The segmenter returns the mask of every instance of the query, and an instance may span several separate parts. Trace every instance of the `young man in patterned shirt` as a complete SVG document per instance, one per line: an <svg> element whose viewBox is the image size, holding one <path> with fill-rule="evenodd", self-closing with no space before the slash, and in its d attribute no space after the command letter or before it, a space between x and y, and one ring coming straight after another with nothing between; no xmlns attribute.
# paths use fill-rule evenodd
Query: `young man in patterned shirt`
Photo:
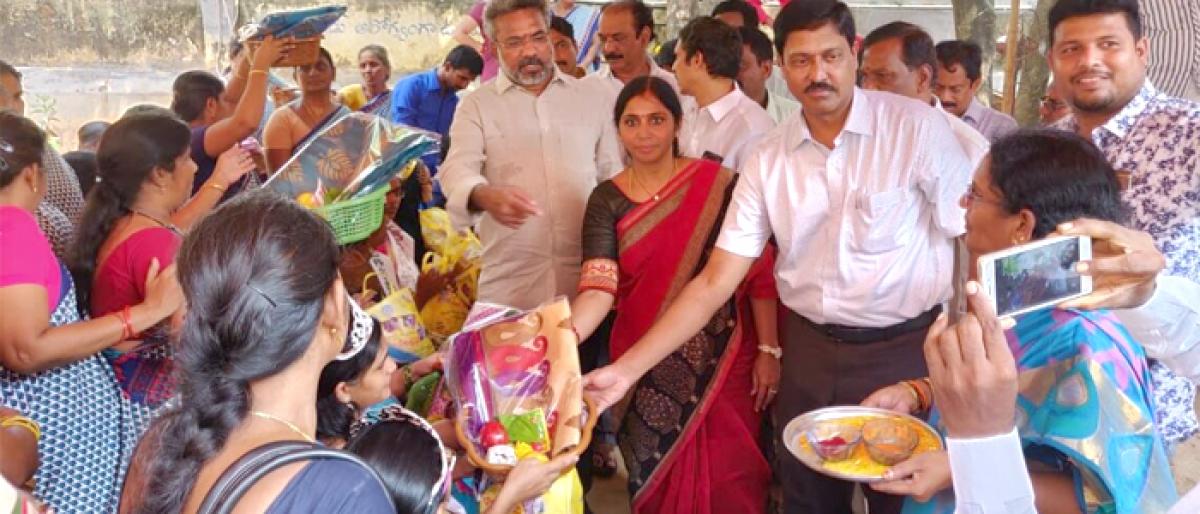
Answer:
<svg viewBox="0 0 1200 514"><path fill-rule="evenodd" d="M1150 48L1143 33L1137 0L1059 0L1049 14L1050 44L1048 57L1060 93L1071 107L1072 114L1054 125L1092 140L1119 172L1133 227L1151 234L1168 260L1166 273L1200 282L1200 152L1200 104L1162 94L1145 78ZM1160 432L1170 443L1178 443L1199 431L1193 407L1195 387L1156 362L1151 365L1155 380Z"/></svg>

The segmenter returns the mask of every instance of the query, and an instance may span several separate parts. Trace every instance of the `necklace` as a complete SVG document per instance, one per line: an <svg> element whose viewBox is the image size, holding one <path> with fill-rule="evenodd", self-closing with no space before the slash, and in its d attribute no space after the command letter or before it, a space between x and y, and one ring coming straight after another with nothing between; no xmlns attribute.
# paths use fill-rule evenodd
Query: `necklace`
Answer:
<svg viewBox="0 0 1200 514"><path fill-rule="evenodd" d="M311 443L316 443L315 439L304 432L294 424L288 421L262 411L254 410L256 411L251 411L251 414L260 418L277 422L284 425L290 429L305 440Z"/></svg>
<svg viewBox="0 0 1200 514"><path fill-rule="evenodd" d="M154 216L148 214L138 209L134 209L131 211L135 214L146 218L171 231L177 235L182 235L182 234L179 228L172 224L164 221Z"/></svg>
<svg viewBox="0 0 1200 514"><path fill-rule="evenodd" d="M638 173L635 168L631 164L630 169L631 182L642 190L650 197L650 201L656 202L660 200L660 195L658 191L652 192L637 178ZM672 163L673 163L672 176L677 168L677 158L673 158ZM662 186L658 187L660 191Z"/></svg>

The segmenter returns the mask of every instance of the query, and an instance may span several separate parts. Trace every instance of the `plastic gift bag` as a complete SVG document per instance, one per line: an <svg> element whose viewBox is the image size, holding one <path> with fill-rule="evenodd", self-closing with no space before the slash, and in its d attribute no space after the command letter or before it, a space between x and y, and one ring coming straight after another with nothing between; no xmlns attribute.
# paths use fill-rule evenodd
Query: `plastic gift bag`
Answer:
<svg viewBox="0 0 1200 514"><path fill-rule="evenodd" d="M428 208L419 212L419 218L421 231L425 244L429 251L440 253L443 251L445 241L455 232L452 225L449 215L444 209L438 208Z"/></svg>
<svg viewBox="0 0 1200 514"><path fill-rule="evenodd" d="M389 346L389 356L401 363L413 362L432 354L436 349L432 341L426 336L426 332L412 296L412 291L408 289L399 289L365 311L379 321L383 330L382 337Z"/></svg>
<svg viewBox="0 0 1200 514"><path fill-rule="evenodd" d="M446 368L447 384L459 408L459 442L476 456L486 453L482 436L486 424L492 431L497 421L504 427L506 439L513 445L518 458L530 457L544 460L564 452L581 450L585 430L580 367L577 348L578 338L571 320L569 302L563 297L533 310L524 312L490 305L479 305L470 325L448 340ZM577 475L568 473L558 479L548 493L524 504L519 512L530 514L573 514L583 511L582 492ZM482 501L486 503L493 488L485 483Z"/></svg>

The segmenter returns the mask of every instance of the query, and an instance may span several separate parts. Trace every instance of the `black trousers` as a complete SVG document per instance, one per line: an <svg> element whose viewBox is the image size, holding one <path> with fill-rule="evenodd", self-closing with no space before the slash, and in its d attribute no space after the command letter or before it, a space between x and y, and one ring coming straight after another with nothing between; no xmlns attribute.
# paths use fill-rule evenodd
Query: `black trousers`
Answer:
<svg viewBox="0 0 1200 514"><path fill-rule="evenodd" d="M799 315L787 310L784 321L782 375L773 414L777 447L774 470L783 492L783 511L788 514L851 514L851 501L855 484L825 476L809 469L782 446L782 430L792 418L814 409L835 405L856 405L876 390L899 381L928 376L922 348L926 330L922 328L885 340L869 343L850 343L831 338L817 330ZM891 514L900 512L904 498L880 493L864 487L871 514Z"/></svg>

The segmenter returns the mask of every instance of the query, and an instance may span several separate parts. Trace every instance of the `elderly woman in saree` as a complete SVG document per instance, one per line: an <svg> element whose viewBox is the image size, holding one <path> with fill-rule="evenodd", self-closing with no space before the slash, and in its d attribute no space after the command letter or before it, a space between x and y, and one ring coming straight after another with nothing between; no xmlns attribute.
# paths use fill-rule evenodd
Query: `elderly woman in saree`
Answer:
<svg viewBox="0 0 1200 514"><path fill-rule="evenodd" d="M621 427L620 445L629 473L634 513L682 512L703 513L728 512L761 513L765 510L770 468L757 443L762 411L773 398L779 377L779 345L776 332L777 294L772 274L773 251L768 248L732 302L717 312L702 332L659 364L635 388ZM614 115L621 141L629 155L629 166L611 180L601 183L589 197L582 235L584 260L579 295L571 308L580 337L587 338L613 308L616 312L610 343L612 359L619 358L654 323L685 283L701 269L713 245L736 175L716 162L679 157L676 139L682 112L679 99L669 84L656 77L640 77L627 84L617 100Z"/></svg>
<svg viewBox="0 0 1200 514"><path fill-rule="evenodd" d="M391 91L387 85L392 69L386 48L375 43L364 47L358 52L358 67L363 80L361 84L353 84L342 88L338 93L338 100L348 108L355 111L375 114L386 117L391 115Z"/></svg>
<svg viewBox="0 0 1200 514"><path fill-rule="evenodd" d="M1081 311L1050 308L1018 316L1006 335L1020 374L1017 427L1034 486L1038 513L1110 512L1133 513L1166 511L1176 497L1162 438L1156 431L1150 376L1143 349L1109 311ZM1124 216L1116 173L1092 143L1066 131L1021 131L996 141L961 202L967 210L964 243L974 263L979 256L1047 237L1061 223L1084 217L1117 222ZM904 513L952 513L955 508L949 462L945 451L918 455L892 468L894 479L871 485L879 491L910 496L905 505ZM932 398L931 421L938 425L937 395L924 380L885 387L868 398L863 404L909 412L921 410L917 397ZM911 387L922 388L919 395Z"/></svg>

